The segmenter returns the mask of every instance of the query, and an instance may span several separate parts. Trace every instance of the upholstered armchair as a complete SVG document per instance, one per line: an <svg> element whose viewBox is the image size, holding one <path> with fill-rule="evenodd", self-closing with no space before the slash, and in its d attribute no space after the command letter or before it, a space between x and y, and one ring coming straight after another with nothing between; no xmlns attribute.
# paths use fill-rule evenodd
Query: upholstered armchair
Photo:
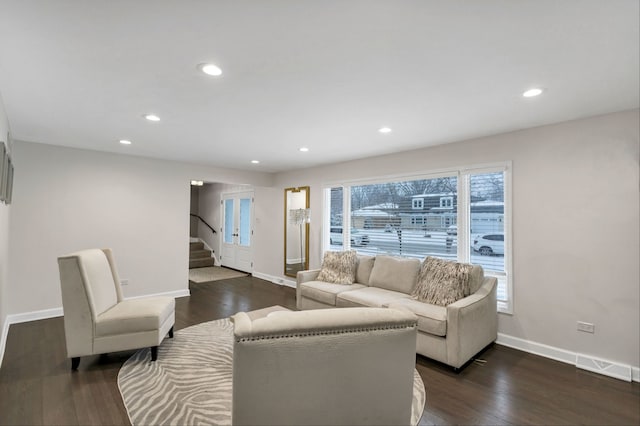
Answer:
<svg viewBox="0 0 640 426"><path fill-rule="evenodd" d="M233 316L234 328L232 424L237 425L360 425L364 424L393 425L407 425L418 422L423 406L418 407L418 416L412 423L412 402L414 394L414 373L417 317L410 312L379 308L342 308L301 311L287 311L273 312L265 317L254 319L249 314L241 312Z"/></svg>
<svg viewBox="0 0 640 426"><path fill-rule="evenodd" d="M167 334L172 337L175 318L175 300L170 297L155 297L127 300L123 298L119 277L115 265L111 249L90 249L63 256L58 258L62 295L67 356L72 359L72 370L77 370L81 356L150 347L153 362L157 359L157 348Z"/></svg>

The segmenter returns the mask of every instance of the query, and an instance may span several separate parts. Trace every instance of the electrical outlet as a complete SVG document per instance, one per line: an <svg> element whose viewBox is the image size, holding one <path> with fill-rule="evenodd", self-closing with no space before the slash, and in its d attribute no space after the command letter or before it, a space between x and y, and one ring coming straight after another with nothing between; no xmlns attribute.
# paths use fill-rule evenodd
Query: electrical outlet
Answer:
<svg viewBox="0 0 640 426"><path fill-rule="evenodd" d="M124 286L130 285L129 284L129 280L127 279L122 279L121 281L121 285Z"/></svg>
<svg viewBox="0 0 640 426"><path fill-rule="evenodd" d="M577 324L577 330L583 332L592 333L592 335L595 331L595 327L594 325L595 324L578 321Z"/></svg>

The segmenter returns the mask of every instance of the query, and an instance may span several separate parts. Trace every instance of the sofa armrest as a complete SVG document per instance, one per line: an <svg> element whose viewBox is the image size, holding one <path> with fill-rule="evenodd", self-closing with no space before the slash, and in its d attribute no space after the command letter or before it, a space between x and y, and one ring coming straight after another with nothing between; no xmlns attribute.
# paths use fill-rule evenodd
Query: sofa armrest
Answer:
<svg viewBox="0 0 640 426"><path fill-rule="evenodd" d="M301 289L300 285L305 282L314 281L320 273L320 269L313 269L315 270L298 271L296 277L296 304L298 310L302 310L301 303Z"/></svg>
<svg viewBox="0 0 640 426"><path fill-rule="evenodd" d="M447 306L447 352L448 364L458 368L468 361L472 356L497 339L497 279L493 277L485 277L482 286L475 293Z"/></svg>
<svg viewBox="0 0 640 426"><path fill-rule="evenodd" d="M296 275L298 285L304 282L312 281L316 280L317 276L319 275L320 269L312 269L314 270L309 270L301 271L297 272L297 277Z"/></svg>

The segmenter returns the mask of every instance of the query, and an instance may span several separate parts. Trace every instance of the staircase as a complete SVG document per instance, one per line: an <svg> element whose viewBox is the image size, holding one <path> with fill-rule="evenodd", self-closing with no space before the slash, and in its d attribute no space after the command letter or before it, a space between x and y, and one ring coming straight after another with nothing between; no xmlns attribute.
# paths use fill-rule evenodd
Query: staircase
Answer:
<svg viewBox="0 0 640 426"><path fill-rule="evenodd" d="M189 269L197 268L214 266L214 259L212 256L212 251L204 248L204 244L201 242L190 242L189 263Z"/></svg>

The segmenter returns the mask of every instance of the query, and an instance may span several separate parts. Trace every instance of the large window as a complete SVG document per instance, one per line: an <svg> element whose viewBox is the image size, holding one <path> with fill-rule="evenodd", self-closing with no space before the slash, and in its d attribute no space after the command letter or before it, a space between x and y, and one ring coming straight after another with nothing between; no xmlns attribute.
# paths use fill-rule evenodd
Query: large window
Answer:
<svg viewBox="0 0 640 426"><path fill-rule="evenodd" d="M510 240L507 219L510 215L507 191L509 185L507 165L492 168L456 170L433 177L402 180L389 180L367 183L348 183L327 186L325 198L326 207L324 234L325 247L331 250L354 249L359 253L369 255L384 254L422 259L429 256L483 265L485 274L498 277L498 289L499 311L511 312Z"/></svg>

